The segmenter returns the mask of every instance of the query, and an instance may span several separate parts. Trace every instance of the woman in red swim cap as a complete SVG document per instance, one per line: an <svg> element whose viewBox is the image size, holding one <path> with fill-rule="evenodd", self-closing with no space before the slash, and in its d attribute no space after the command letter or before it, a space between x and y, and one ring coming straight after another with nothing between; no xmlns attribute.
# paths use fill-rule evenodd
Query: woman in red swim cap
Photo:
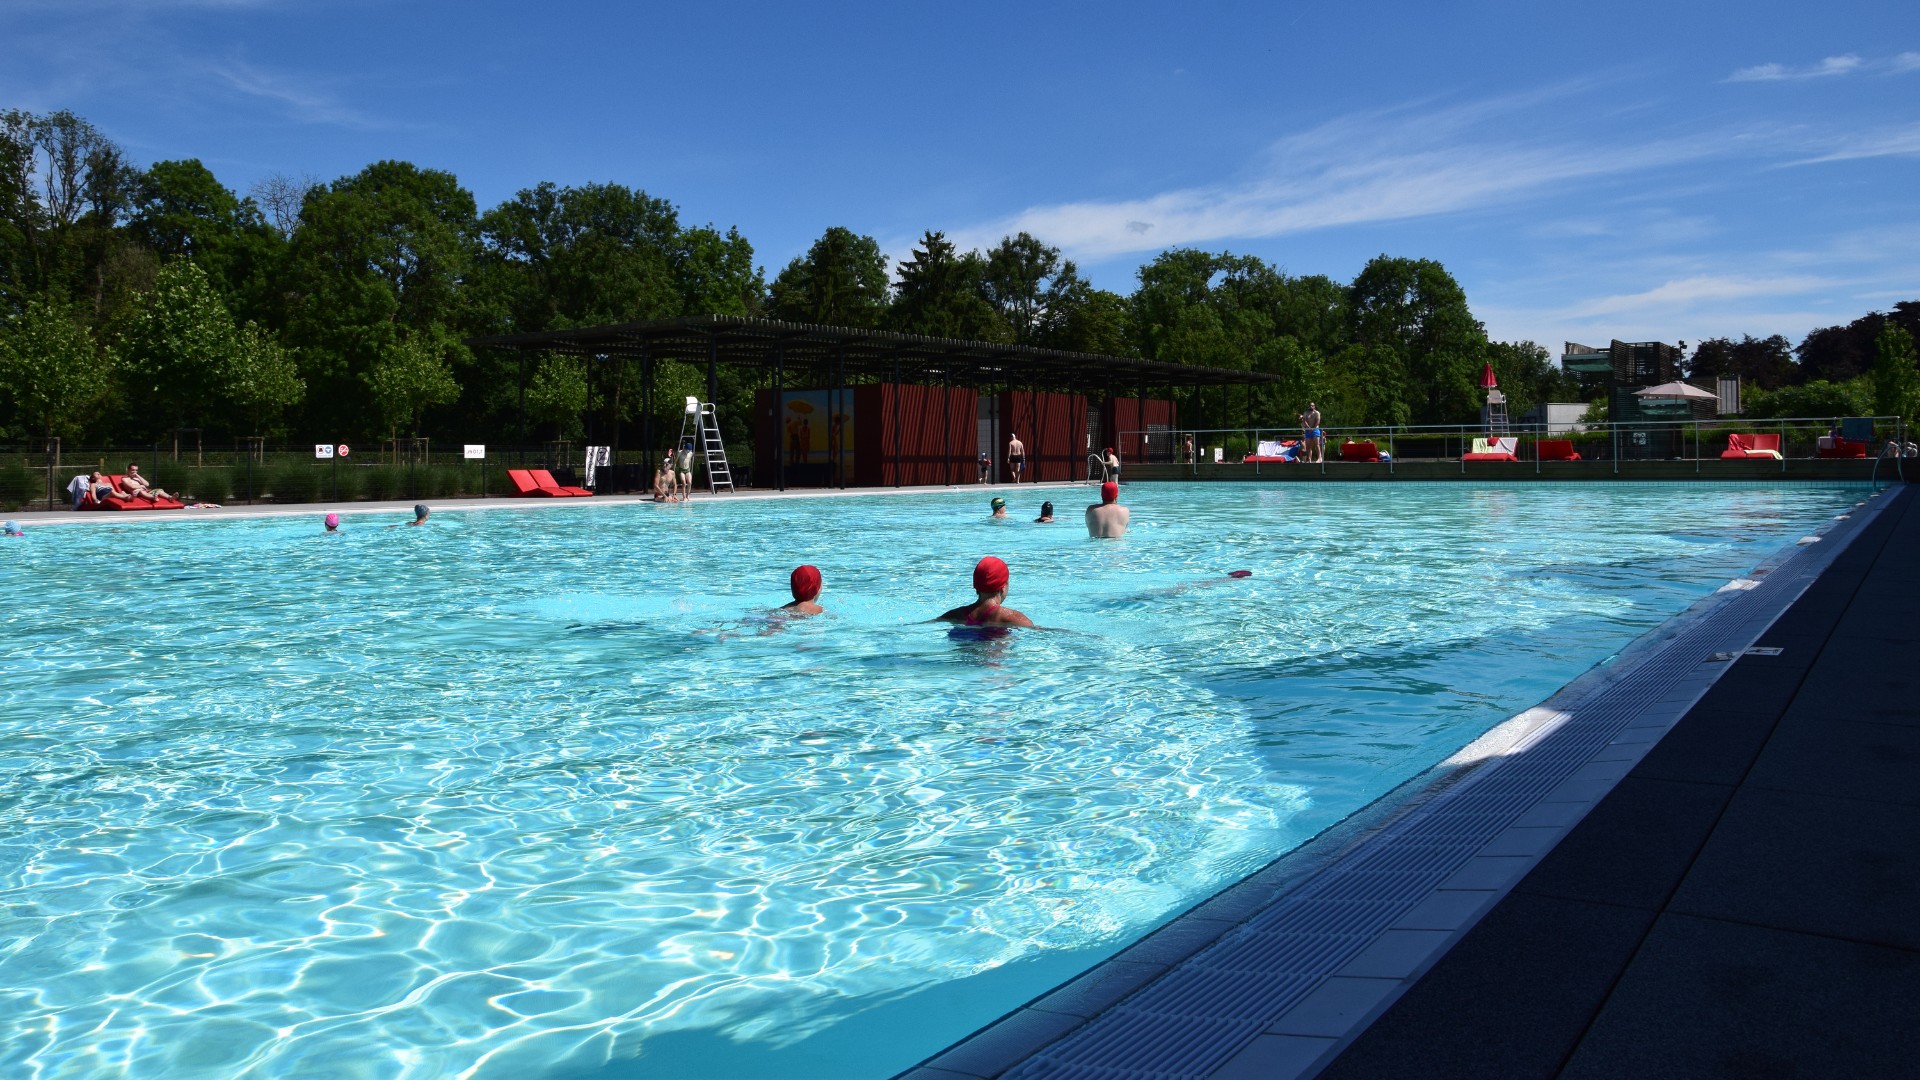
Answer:
<svg viewBox="0 0 1920 1080"><path fill-rule="evenodd" d="M790 586L793 600L779 610L801 615L819 614L825 610L817 601L823 585L821 572L809 563L795 568L790 574Z"/></svg>
<svg viewBox="0 0 1920 1080"><path fill-rule="evenodd" d="M1021 612L1004 606L1009 587L1010 574L1006 563L997 557L985 556L974 567L973 582L977 600L944 613L935 620L960 623L971 626L1006 626L1033 627L1032 621Z"/></svg>

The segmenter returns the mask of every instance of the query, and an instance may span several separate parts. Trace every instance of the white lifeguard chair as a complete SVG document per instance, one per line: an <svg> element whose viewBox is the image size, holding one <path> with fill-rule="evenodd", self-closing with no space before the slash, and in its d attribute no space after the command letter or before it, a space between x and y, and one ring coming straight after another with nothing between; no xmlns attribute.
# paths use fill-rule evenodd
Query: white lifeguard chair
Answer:
<svg viewBox="0 0 1920 1080"><path fill-rule="evenodd" d="M716 493L723 487L730 492L735 490L717 421L714 404L700 402L696 396L686 396L682 432L675 444L676 450L688 443L690 428L705 464L710 493Z"/></svg>

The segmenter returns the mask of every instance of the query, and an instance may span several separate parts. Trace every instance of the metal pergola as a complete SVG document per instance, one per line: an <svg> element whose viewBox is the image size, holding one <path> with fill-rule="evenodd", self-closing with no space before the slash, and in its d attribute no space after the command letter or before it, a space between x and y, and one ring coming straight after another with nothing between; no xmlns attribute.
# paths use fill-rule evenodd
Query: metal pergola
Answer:
<svg viewBox="0 0 1920 1080"><path fill-rule="evenodd" d="M721 364L773 372L775 392L784 390L789 367L816 373L839 392L848 387L848 377L950 387L997 385L1034 391L1067 391L1111 397L1127 391L1146 399L1150 388L1199 387L1248 386L1281 383L1279 375L1036 347L724 315L707 315L552 331L468 338L470 348L518 351L523 357L520 367L520 427L525 442L526 354L551 353L581 357L585 362L641 362L644 415L648 417L642 444L652 447L653 364L662 359L707 366L708 401L718 397L718 370Z"/></svg>

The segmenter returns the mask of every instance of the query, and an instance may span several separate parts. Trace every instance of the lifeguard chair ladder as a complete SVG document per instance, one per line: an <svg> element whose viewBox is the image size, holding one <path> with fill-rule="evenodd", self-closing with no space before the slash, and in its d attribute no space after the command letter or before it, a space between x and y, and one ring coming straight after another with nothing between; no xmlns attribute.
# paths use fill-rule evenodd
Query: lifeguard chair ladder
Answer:
<svg viewBox="0 0 1920 1080"><path fill-rule="evenodd" d="M685 445L689 438L689 427L693 428L705 463L710 494L716 493L723 487L730 492L735 491L713 404L700 402L696 397L687 396L682 431L675 444L676 448Z"/></svg>
<svg viewBox="0 0 1920 1080"><path fill-rule="evenodd" d="M1489 436L1504 436L1510 430L1504 394L1498 388L1489 388L1486 400L1486 425Z"/></svg>

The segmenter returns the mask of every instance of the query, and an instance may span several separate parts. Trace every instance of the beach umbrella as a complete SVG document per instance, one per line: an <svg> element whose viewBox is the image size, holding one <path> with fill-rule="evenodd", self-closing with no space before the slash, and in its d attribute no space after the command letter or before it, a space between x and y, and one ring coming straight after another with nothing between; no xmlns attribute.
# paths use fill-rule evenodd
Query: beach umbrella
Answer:
<svg viewBox="0 0 1920 1080"><path fill-rule="evenodd" d="M1482 375L1480 381L1480 387L1483 389L1492 389L1498 384L1490 362L1484 364Z"/></svg>
<svg viewBox="0 0 1920 1080"><path fill-rule="evenodd" d="M1676 381L1646 388L1637 392L1636 396L1642 399L1660 401L1718 401L1718 396L1713 393L1680 381Z"/></svg>

